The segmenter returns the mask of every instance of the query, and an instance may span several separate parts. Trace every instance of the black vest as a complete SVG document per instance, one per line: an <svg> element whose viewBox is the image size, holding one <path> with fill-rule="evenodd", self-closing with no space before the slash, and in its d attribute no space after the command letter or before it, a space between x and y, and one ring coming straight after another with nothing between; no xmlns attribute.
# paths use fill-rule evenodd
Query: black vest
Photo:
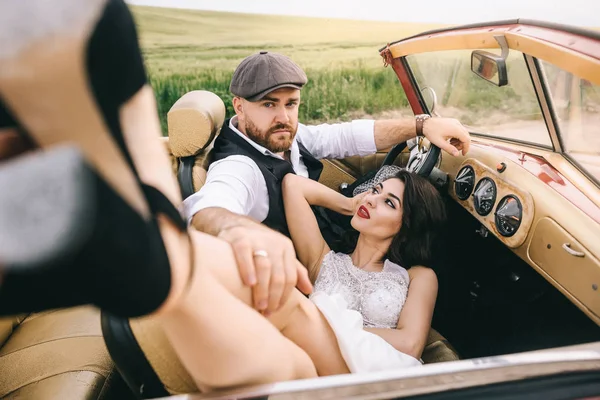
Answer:
<svg viewBox="0 0 600 400"><path fill-rule="evenodd" d="M268 192L269 200L269 209L267 217L261 222L289 237L289 232L285 216L282 193L281 183L284 177L288 173L295 173L290 162L285 160L268 156L263 154L252 146L245 140L229 128L229 118L225 122L218 137L216 138L212 152L212 161L217 161L232 155L243 155L249 157L256 162L265 180ZM304 163L307 167L309 178L318 181L324 165L309 153L307 149L299 142L297 142Z"/></svg>

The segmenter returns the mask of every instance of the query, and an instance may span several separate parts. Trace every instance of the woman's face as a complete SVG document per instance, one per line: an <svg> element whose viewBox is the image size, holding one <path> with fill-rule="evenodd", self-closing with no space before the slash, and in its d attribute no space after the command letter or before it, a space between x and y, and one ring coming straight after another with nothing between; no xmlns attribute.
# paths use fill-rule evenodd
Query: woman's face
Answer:
<svg viewBox="0 0 600 400"><path fill-rule="evenodd" d="M390 178L374 186L364 198L362 204L358 209L351 221L352 227L362 234L363 234L383 240L391 238L399 232L402 225L402 219L403 215L402 202L405 185L399 178Z"/></svg>

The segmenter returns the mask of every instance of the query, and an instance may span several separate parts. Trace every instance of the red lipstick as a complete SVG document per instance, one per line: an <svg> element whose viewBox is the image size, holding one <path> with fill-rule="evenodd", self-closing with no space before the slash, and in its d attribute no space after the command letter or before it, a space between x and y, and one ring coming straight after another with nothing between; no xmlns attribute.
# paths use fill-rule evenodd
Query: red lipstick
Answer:
<svg viewBox="0 0 600 400"><path fill-rule="evenodd" d="M370 217L369 211L367 209L364 205L362 206L360 206L357 212L357 215L362 218L369 219Z"/></svg>

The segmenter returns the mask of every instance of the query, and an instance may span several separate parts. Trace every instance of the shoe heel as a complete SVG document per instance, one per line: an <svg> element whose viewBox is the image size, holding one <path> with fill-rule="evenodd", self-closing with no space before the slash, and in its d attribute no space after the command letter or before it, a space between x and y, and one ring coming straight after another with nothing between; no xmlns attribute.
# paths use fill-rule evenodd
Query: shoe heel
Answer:
<svg viewBox="0 0 600 400"><path fill-rule="evenodd" d="M169 293L171 276L169 262L155 219L145 220L105 183L87 163L79 150L73 147L64 146L23 156L0 164L0 187L4 188L0 196L0 266L4 270L0 287L0 314L6 315L87 304L93 304L114 314L126 317L145 315L157 309L164 301Z"/></svg>

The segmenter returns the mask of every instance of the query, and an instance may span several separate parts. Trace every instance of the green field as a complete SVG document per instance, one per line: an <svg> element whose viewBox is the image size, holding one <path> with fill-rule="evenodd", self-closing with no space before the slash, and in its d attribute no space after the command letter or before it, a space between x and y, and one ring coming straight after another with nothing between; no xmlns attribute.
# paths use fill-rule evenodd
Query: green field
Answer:
<svg viewBox="0 0 600 400"><path fill-rule="evenodd" d="M280 52L290 56L306 71L309 81L303 90L300 111L300 121L307 123L335 122L364 117L384 118L410 114L405 94L393 70L384 66L378 50L386 44L426 30L443 27L436 25L258 15L132 6L151 82L156 95L163 132L166 133L166 114L174 102L186 92L199 89L213 91L225 101L228 116L233 115L229 83L234 69L244 57L262 50ZM509 136L508 129L516 135L539 130L545 136L544 140L534 140L546 144L549 140L529 74L521 53L512 50L507 61L509 85L499 88L474 75L470 67L471 50L455 50L407 57L420 87L431 86L437 93L439 110L443 116L455 117L479 132ZM536 129L520 129L535 123ZM506 124L518 124L520 128L516 129Z"/></svg>
<svg viewBox="0 0 600 400"><path fill-rule="evenodd" d="M166 133L165 116L171 105L184 93L196 89L211 90L225 101L231 116L231 97L228 88L232 72L243 57L261 50L280 52L292 57L307 73L309 82L303 91L300 112L301 121L309 123L337 121L388 110L406 107L406 99L392 68L384 68L378 49L388 43L425 30L439 28L441 25L399 23L258 15L131 6L136 20L151 82L157 97L163 129Z"/></svg>

